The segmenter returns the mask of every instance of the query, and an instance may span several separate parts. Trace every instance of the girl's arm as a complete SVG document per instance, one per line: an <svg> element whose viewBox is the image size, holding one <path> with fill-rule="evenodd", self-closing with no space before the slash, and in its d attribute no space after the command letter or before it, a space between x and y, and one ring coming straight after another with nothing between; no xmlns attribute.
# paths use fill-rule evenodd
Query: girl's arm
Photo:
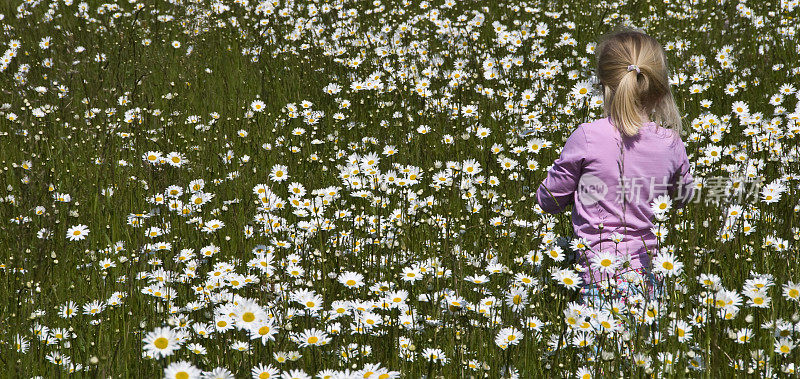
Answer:
<svg viewBox="0 0 800 379"><path fill-rule="evenodd" d="M584 166L588 142L581 124L568 138L559 157L548 172L547 176L538 189L535 196L537 202L545 212L553 214L562 212L566 206L574 201L573 195L576 190Z"/></svg>

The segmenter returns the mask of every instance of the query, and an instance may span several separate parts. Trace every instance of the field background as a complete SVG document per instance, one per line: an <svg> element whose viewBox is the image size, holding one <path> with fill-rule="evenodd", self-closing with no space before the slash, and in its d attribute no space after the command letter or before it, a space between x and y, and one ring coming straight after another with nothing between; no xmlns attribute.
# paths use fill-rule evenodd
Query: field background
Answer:
<svg viewBox="0 0 800 379"><path fill-rule="evenodd" d="M509 366L521 377L564 377L613 369L626 360L624 375L728 377L735 374L788 377L800 362L796 348L783 355L775 342L798 337L797 265L798 215L798 84L797 2L570 1L272 1L262 3L193 1L143 2L4 1L0 50L5 52L0 81L0 323L0 369L6 377L55 377L73 370L80 377L156 377L172 362L186 361L205 371L223 367L237 377L249 377L258 364L315 375L323 369L357 371L376 363L406 377L498 377ZM632 335L635 350L652 361L638 366L630 356L588 365L577 353L564 313L577 294L552 280L550 267L569 267L546 256L534 264L529 258L572 233L568 215L544 216L531 196L575 126L602 117L602 107L574 94L575 85L590 80L595 59L590 45L619 23L643 28L667 47L674 93L689 131L684 138L696 178L742 174L786 187L774 203L760 194L740 203L742 216L730 216L731 197L716 205L703 200L669 214L665 241L684 265L681 275L668 279L669 300L661 304L661 342L639 332ZM212 322L227 293L257 300L281 329L266 345L235 329L201 338L187 325ZM143 357L146 334L162 326L188 331L179 350L161 359ZM184 203L192 202L190 182L204 179L203 193L214 195L186 215L168 209L167 187L180 186ZM432 186L438 172L469 159L479 163L483 183L462 184L468 175L453 169L452 185ZM324 330L337 321L340 327L326 346L299 347L292 333L312 328ZM238 288L210 279L219 262L231 262L232 271L253 281ZM770 275L766 306L754 305L746 293L746 280ZM302 183L312 208L299 216L288 201L290 182ZM687 341L675 335L674 320L691 321L699 308L708 312ZM406 308L380 309L383 287L407 292ZM723 288L743 294L736 309L702 301ZM292 298L300 290L312 290L323 299L322 311L308 312ZM370 186L369 168L410 180L406 185ZM273 270L266 272L247 266L259 248L274 252ZM494 342L501 329L513 326L523 332L521 342L503 349ZM377 153L381 162L346 179L342 176L369 153ZM350 315L331 319L327 312L337 300L358 303ZM181 154L181 166L147 161L149 152ZM383 324L361 331L354 315L370 310ZM346 270L363 274L363 287L348 288L336 278ZM265 204L253 190L264 183L285 205ZM83 240L68 240L68 229L81 223L90 231ZM78 316L62 318L59 308L71 301L78 305ZM404 269L423 268L419 282L403 281ZM287 181L270 179L274 165L286 165ZM303 356L280 364L274 353L297 351ZM437 349L447 362L428 361L424 349ZM194 249L192 264L176 260L182 249ZM404 311L411 310L416 328L398 322ZM97 314L84 314L84 304L105 303ZM738 344L735 332L750 328L751 340ZM280 228L265 226L258 216L280 219ZM701 274L719 275L717 285L703 284ZM205 233L209 220L222 220L222 228ZM219 247L212 257L200 257L203 246ZM489 282L479 285L464 278L485 274ZM147 274L160 269L171 272L164 281ZM235 340L251 343L244 351L231 350ZM501 168L501 156L517 162L513 169ZM187 344L202 344L206 354L192 353ZM479 306L488 295L498 299L494 307ZM679 357L672 365L663 362L664 351ZM329 83L341 85L340 93L326 94ZM195 310L187 307L202 299L214 299ZM541 328L530 328L529 316L542 321ZM378 72L381 88L366 82ZM749 107L745 113L733 109L739 100ZM607 337L595 342L613 352ZM318 196L336 186L336 197ZM57 339L52 330L71 331ZM518 273L535 281L524 285ZM305 270L296 277L289 268Z"/></svg>

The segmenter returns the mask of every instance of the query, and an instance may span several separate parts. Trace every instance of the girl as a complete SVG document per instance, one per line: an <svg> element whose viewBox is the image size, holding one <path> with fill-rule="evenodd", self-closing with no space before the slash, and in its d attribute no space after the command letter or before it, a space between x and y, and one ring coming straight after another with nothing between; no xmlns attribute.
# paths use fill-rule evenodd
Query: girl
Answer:
<svg viewBox="0 0 800 379"><path fill-rule="evenodd" d="M588 249L577 260L584 269L582 273L584 302L590 303L611 290L611 299L631 296L633 292L652 298L655 279L651 272L651 257L658 248L658 240L652 230L654 213L653 200L660 195L660 200L670 199L675 207L682 208L693 195L693 180L684 144L679 135L683 129L680 115L669 86L667 62L663 48L655 39L638 30L621 28L605 36L596 48L597 66L596 75L604 95L604 118L581 124L571 133L559 157L536 192L536 201L545 212L553 214L563 211L568 204L573 204L572 223L576 236L586 239Z"/></svg>

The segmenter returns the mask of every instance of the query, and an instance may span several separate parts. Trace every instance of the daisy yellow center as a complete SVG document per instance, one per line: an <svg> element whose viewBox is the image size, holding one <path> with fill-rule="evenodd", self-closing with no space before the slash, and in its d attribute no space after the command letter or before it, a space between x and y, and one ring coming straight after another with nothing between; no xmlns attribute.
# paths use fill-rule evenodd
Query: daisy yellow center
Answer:
<svg viewBox="0 0 800 379"><path fill-rule="evenodd" d="M262 372L258 377L260 379L267 379L271 377L270 373L266 372Z"/></svg>
<svg viewBox="0 0 800 379"><path fill-rule="evenodd" d="M154 346L158 348L159 349L163 349L167 348L168 344L168 339L163 337L159 337L153 342Z"/></svg>
<svg viewBox="0 0 800 379"><path fill-rule="evenodd" d="M73 235L79 235L82 233L78 230L75 230L73 233Z"/></svg>
<svg viewBox="0 0 800 379"><path fill-rule="evenodd" d="M269 333L271 329L269 326L263 326L258 329L259 336L260 335L265 335Z"/></svg>
<svg viewBox="0 0 800 379"><path fill-rule="evenodd" d="M607 267L611 265L611 260L609 259L604 259L601 261L601 265L604 267Z"/></svg>
<svg viewBox="0 0 800 379"><path fill-rule="evenodd" d="M671 270L675 267L674 266L671 262L663 262L662 265L663 268L667 270Z"/></svg>
<svg viewBox="0 0 800 379"><path fill-rule="evenodd" d="M347 280L346 284L349 286L352 286L356 284L356 281L352 279L348 280Z"/></svg>
<svg viewBox="0 0 800 379"><path fill-rule="evenodd" d="M188 373L184 372L186 371L180 371L182 372L178 372L175 376L176 379L188 379L189 377Z"/></svg>
<svg viewBox="0 0 800 379"><path fill-rule="evenodd" d="M788 346L784 345L783 344L780 348L780 351L783 353L789 353L790 350Z"/></svg>
<svg viewBox="0 0 800 379"><path fill-rule="evenodd" d="M516 336L514 335L509 335L508 338L509 341L511 341L515 340Z"/></svg>
<svg viewBox="0 0 800 379"><path fill-rule="evenodd" d="M255 320L255 315L251 312L247 312L243 314L242 319L243 321L247 322L251 322Z"/></svg>
<svg viewBox="0 0 800 379"><path fill-rule="evenodd" d="M788 294L790 298L797 298L799 295L800 297L800 290L795 289L791 289Z"/></svg>
<svg viewBox="0 0 800 379"><path fill-rule="evenodd" d="M312 344L317 343L319 339L315 336L312 336L308 338L308 343Z"/></svg>
<svg viewBox="0 0 800 379"><path fill-rule="evenodd" d="M660 209L666 209L667 205L666 203L661 203L659 206Z"/></svg>
<svg viewBox="0 0 800 379"><path fill-rule="evenodd" d="M564 283L568 285L572 285L574 282L572 278L567 278L569 277L563 279Z"/></svg>

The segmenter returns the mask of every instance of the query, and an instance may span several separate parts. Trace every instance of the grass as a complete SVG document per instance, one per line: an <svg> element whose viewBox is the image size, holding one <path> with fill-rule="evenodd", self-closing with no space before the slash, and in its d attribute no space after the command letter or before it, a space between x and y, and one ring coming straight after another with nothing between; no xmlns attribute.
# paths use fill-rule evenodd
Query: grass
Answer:
<svg viewBox="0 0 800 379"><path fill-rule="evenodd" d="M670 376L723 377L742 374L779 377L800 364L796 349L785 355L775 351L776 336L796 339L798 318L798 299L781 293L799 278L796 268L798 229L796 94L785 95L781 115L769 101L782 85L796 81L797 39L777 33L797 20L797 7L787 12L774 3L751 9L766 24L759 28L730 2L581 2L461 2L455 5L382 2L382 11L372 2L331 2L332 10L324 14L321 1L280 2L272 15L255 14L256 2L214 14L211 2L88 2L87 17L77 15L79 3L2 3L3 51L13 39L23 43L0 76L0 104L8 104L0 121L0 196L0 321L0 364L8 377L58 377L71 369L87 377L149 377L161 375L171 362L187 361L207 372L221 366L244 378L256 364L271 364L283 371L358 370L375 363L409 377L500 377L502 366L513 366L521 377L572 376L584 365L594 374L615 368L622 359L632 364L620 375L644 376L654 371ZM668 50L672 71L688 77L672 89L692 134L686 141L695 177L712 178L748 167L767 184L781 178L787 189L775 204L751 198L728 238L722 235L730 204L695 203L670 214L664 246L673 246L685 269L670 281L660 324L662 342L652 345L652 335L633 334L633 350L653 358L649 367L638 367L630 356L588 365L573 345L554 349L548 342L569 341L575 332L566 326L564 312L578 296L552 280L549 267L568 267L545 257L539 266L524 262L527 254L550 246L545 239L572 235L568 214L551 217L537 211L532 195L570 132L579 124L601 117L602 109L569 97L573 83L590 78L595 58L585 47L624 19L665 43L683 40L691 43L686 51ZM142 338L159 326L212 322L224 303L222 292L257 300L281 327L275 340L264 345L236 329L203 338L190 331L180 350L164 358L144 358ZM409 292L406 303L418 329L399 325L403 310L372 310L384 323L360 334L353 315L330 320L325 312L308 314L288 295L304 288L322 296L327 311L336 299L363 303L382 299L381 285ZM388 144L397 154L380 157L380 173L412 166L423 174L418 182L404 188L393 184L362 198L341 177L352 154L381 153ZM700 298L710 289L698 280L701 274L717 274L723 287L741 293L746 280L770 274L769 307L755 307L744 300L728 321ZM451 186L431 187L432 177L451 162L478 161L486 180L496 175L500 185L477 184L471 196L483 207L473 212L459 183L467 175L455 169ZM189 183L202 178L212 198L186 217L150 200L173 185L180 186L190 202ZM530 126L505 106L520 107L520 93L530 88L535 94L527 109L538 111L543 130L533 136L552 143L538 153L510 151L531 139L518 134ZM314 202L313 190L340 187L319 215L299 216L288 202L290 182L302 183ZM239 288L212 284L204 297L196 292L219 262L232 262L234 272L259 280ZM518 31L517 19L535 33L539 21L550 27L548 35L527 37L513 53L497 42L494 21ZM282 218L282 228L261 232L256 217L266 213L253 188L264 183L287 204L267 213ZM59 316L60 305L108 300L115 293L125 294L120 304L93 315ZM326 346L300 348L292 333L312 328L325 329L338 321L341 329ZM161 284L175 292L169 300L141 292L155 281L140 276L161 268L175 273L175 280ZM670 329L671 320L687 320L700 308L707 308L707 321L694 326L692 339L681 343ZM260 244L274 251L273 275L246 267ZM485 58L523 57L523 65L499 69L499 80L484 77ZM150 164L142 158L149 151L182 153L186 162L180 167ZM511 325L524 332L520 343L501 350L494 341L500 330ZM711 145L746 152L745 162L726 154L719 162L701 163ZM352 90L350 83L383 71L384 90ZM504 301L513 288L523 288L529 305L517 313ZM365 286L350 290L336 279L344 271L363 273ZM70 329L73 338L38 338L36 326ZM196 253L194 277L184 276L187 263L174 261L183 248ZM497 143L519 166L504 172L491 148ZM457 294L471 305L459 307L419 297ZM403 269L421 265L430 272L414 283L401 280ZM421 97L414 87L433 63L429 97ZM443 34L430 18L433 9L460 34ZM410 51L381 58L375 49L390 42ZM736 116L730 106L742 100L760 120ZM65 238L69 227L87 225L87 238L75 242ZM287 165L289 180L280 183L268 177L275 164ZM448 363L429 362L421 353L428 348L441 349ZM497 304L484 316L475 310L485 296L496 296ZM335 228L306 234L302 227L328 219ZM464 60L462 83L448 86L457 59ZM301 114L304 100L322 115L312 124ZM751 328L753 339L741 345L727 334ZM279 364L273 353L299 351L301 358ZM546 323L538 333L522 325L532 315ZM727 69L715 58L726 45L732 48ZM226 224L208 234L198 225L216 219ZM305 275L293 278L288 269L297 256ZM151 214L138 228L128 223L131 214ZM478 286L464 277L486 273L491 281ZM199 256L201 248L214 244L220 251L208 259ZM537 280L528 288L513 279L518 272ZM658 352L679 355L668 371ZM706 88L699 94L689 92L694 74ZM341 93L329 95L322 90L329 82L342 85ZM230 351L233 341L250 341L246 352ZM212 301L196 311L182 308L202 298ZM152 239L144 231L155 225L169 230ZM564 63L549 78L544 61ZM480 26L468 25L476 10L486 16ZM171 242L171 249L148 251L148 244ZM463 106L477 105L477 117L462 116ZM200 343L207 354L191 353L186 344ZM80 366L59 365L56 351ZM478 125L492 130L487 138L475 137ZM252 113L251 102L262 99L265 110ZM613 350L612 338L602 338L602 351ZM117 265L103 270L98 263L107 257ZM434 200L431 205L417 206L412 197ZM496 274L485 270L492 262L504 265ZM54 201L54 194L69 194L71 202ZM408 338L414 349L400 347L399 337ZM27 349L16 349L18 337L30 342ZM321 9L309 24L309 5ZM728 83L740 89L734 96L725 93ZM704 65L692 65L692 56L704 56ZM305 26L300 38L290 38L300 24ZM748 235L740 227L745 220L754 227ZM24 82L14 77L29 64ZM47 50L38 46L45 36L51 39ZM759 131L755 136L744 135L748 125ZM574 44L558 43L569 32ZM493 88L493 98L475 88ZM525 166L529 159L539 164L533 171ZM43 229L53 232L50 238L38 237ZM247 225L255 227L250 239L244 232ZM468 367L471 360L487 368ZM59 97L59 84L69 90Z"/></svg>

